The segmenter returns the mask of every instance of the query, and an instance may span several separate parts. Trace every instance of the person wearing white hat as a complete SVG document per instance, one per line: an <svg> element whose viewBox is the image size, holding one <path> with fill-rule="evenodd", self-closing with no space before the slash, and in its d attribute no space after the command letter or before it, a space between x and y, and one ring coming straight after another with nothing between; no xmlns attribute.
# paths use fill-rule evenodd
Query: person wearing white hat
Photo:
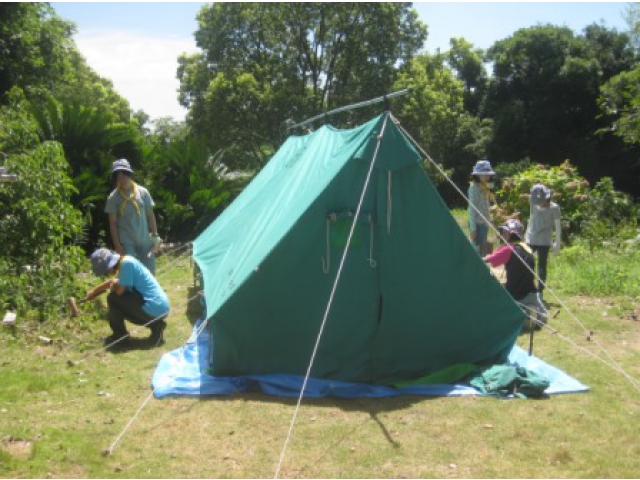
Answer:
<svg viewBox="0 0 640 480"><path fill-rule="evenodd" d="M525 237L527 243L537 255L538 259L538 264L539 290L541 295L546 285L547 275L548 256L550 250L554 253L560 252L561 238L561 210L558 204L551 201L552 195L552 191L546 186L539 182L530 189L530 216Z"/></svg>
<svg viewBox="0 0 640 480"><path fill-rule="evenodd" d="M474 165L471 175L470 184L468 192L469 205L468 209L469 221L470 238L480 255L485 255L487 253L487 241L490 217L490 210L491 202L495 203L495 198L491 190L491 186L490 182L495 174L489 160L480 160Z"/></svg>
<svg viewBox="0 0 640 480"><path fill-rule="evenodd" d="M126 328L125 320L148 327L151 331L150 341L157 346L163 342L163 333L166 327L165 321L170 309L168 297L155 278L148 269L132 256L121 255L105 248L100 248L91 255L92 272L98 277L113 276L94 288L86 295L85 300L92 300L105 291L111 290L107 297L109 323L113 334L103 340L107 346L113 346L117 342L121 348L129 342L129 333Z"/></svg>
<svg viewBox="0 0 640 480"><path fill-rule="evenodd" d="M155 250L162 242L158 235L155 215L153 210L154 202L147 189L135 183L132 178L134 173L127 159L120 159L113 162L111 172L111 180L116 187L109 196L106 203L105 211L108 215L111 239L115 250L118 254L134 256L155 275L156 264L155 257Z"/></svg>

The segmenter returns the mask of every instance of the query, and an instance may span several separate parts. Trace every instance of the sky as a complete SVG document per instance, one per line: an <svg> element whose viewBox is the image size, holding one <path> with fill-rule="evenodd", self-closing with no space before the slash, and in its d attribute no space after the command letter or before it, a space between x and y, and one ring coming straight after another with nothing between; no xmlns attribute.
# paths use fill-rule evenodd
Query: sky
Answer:
<svg viewBox="0 0 640 480"><path fill-rule="evenodd" d="M76 23L77 31L73 39L91 68L101 76L111 80L116 91L128 100L133 110L143 110L153 119L169 116L183 121L187 111L179 105L177 98L179 83L176 77L178 56L183 53L191 54L198 52L193 34L198 28L196 17L204 2L51 2L58 16ZM567 26L579 34L588 24L597 23L623 31L628 29L623 16L628 3L618 2L413 2L422 22L428 25L428 36L424 50L433 53L439 48L443 51L449 49L449 38L462 36L476 47L486 49L496 41L511 36L517 29L548 23L559 26Z"/></svg>

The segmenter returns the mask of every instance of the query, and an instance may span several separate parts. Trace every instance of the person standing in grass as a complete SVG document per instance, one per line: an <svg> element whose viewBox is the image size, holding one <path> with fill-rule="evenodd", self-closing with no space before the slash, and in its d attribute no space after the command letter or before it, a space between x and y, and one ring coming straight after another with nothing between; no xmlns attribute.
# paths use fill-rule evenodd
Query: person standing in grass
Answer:
<svg viewBox="0 0 640 480"><path fill-rule="evenodd" d="M547 312L536 289L534 280L535 260L532 249L523 242L524 228L521 222L515 219L510 219L499 227L499 231L506 244L491 254L486 256L482 259L494 267L504 265L506 274L506 289L531 320L531 323L536 330L540 330L542 323L546 324L547 318Z"/></svg>
<svg viewBox="0 0 640 480"><path fill-rule="evenodd" d="M551 201L552 195L552 191L542 183L538 182L531 188L529 201L530 203L530 216L525 238L526 242L537 255L538 270L537 273L539 281L538 289L541 295L546 285L547 277L547 271L549 251L551 250L554 254L560 252L561 238L561 209L557 204Z"/></svg>
<svg viewBox="0 0 640 480"><path fill-rule="evenodd" d="M480 160L474 165L471 175L470 184L468 192L469 206L468 210L469 218L470 239L481 256L487 254L487 241L490 218L490 210L491 202L495 203L495 198L491 190L492 187L491 182L495 174L488 160Z"/></svg>
<svg viewBox="0 0 640 480"><path fill-rule="evenodd" d="M105 210L109 218L109 224L111 237L115 251L120 255L126 255L135 256L154 276L156 268L155 250L162 242L158 235L155 215L153 210L154 204L153 200L147 189L135 183L132 178L134 173L127 159L120 159L113 162L111 173L111 180L116 188L112 191L107 200Z"/></svg>
<svg viewBox="0 0 640 480"><path fill-rule="evenodd" d="M108 346L116 342L121 346L126 345L129 339L129 333L125 325L125 319L135 324L147 326L151 331L149 339L153 344L158 345L163 341L163 333L166 326L165 320L170 310L168 297L155 278L144 265L132 256L119 254L104 248L100 248L91 255L92 270L97 277L113 276L89 291L84 299L92 300L102 293L110 290L107 299L109 324L113 333L102 341Z"/></svg>

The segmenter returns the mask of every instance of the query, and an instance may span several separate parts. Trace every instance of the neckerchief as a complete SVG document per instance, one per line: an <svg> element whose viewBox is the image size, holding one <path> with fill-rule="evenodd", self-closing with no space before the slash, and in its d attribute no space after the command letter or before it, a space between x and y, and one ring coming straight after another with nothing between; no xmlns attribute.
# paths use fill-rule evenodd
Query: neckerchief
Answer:
<svg viewBox="0 0 640 480"><path fill-rule="evenodd" d="M532 249L525 243L523 243L520 241L512 243L512 244L515 248L515 246L521 246L528 254L532 255L533 253Z"/></svg>
<svg viewBox="0 0 640 480"><path fill-rule="evenodd" d="M137 184L132 181L131 184L131 192L128 197L124 190L118 184L117 190L124 200L119 208L119 215L121 218L124 214L125 208L127 203L131 202L137 212L138 216L142 216L141 215L140 207L135 200L138 190Z"/></svg>
<svg viewBox="0 0 640 480"><path fill-rule="evenodd" d="M488 195L493 203L497 205L497 201L495 196L491 190L486 186L484 182L480 181L478 182L483 191Z"/></svg>

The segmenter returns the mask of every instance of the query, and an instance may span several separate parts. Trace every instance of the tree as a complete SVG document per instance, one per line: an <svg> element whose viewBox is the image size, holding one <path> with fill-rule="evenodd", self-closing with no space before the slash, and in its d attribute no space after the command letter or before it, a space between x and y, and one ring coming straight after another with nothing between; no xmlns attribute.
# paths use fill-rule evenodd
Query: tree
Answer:
<svg viewBox="0 0 640 480"><path fill-rule="evenodd" d="M558 162L568 154L568 141L574 137L572 130L577 122L591 122L594 117L586 98L597 83L598 64L584 59L585 44L576 40L570 28L547 25L518 30L512 37L497 42L488 50L487 58L494 63L494 74L488 94L486 114L495 120L495 137L490 154L495 160L512 161L528 156L535 161L546 162Z"/></svg>
<svg viewBox="0 0 640 480"><path fill-rule="evenodd" d="M480 112L480 106L486 92L488 78L484 62L484 51L481 49L474 49L472 44L468 42L463 38L452 38L450 42L451 48L447 54L449 64L456 73L458 80L462 81L464 85L464 100L465 110L472 115L478 115Z"/></svg>
<svg viewBox="0 0 640 480"><path fill-rule="evenodd" d="M528 156L533 162L557 165L568 159L580 168L581 172L592 180L596 179L625 155L621 146L609 138L595 136L606 123L599 116L597 100L600 86L611 77L629 68L635 61L635 55L629 49L627 35L594 24L586 28L583 35L577 36L568 28L542 25L516 31L513 36L497 42L488 51L486 59L494 63L494 74L489 87L485 115L493 119L495 135L488 153L496 161L513 162Z"/></svg>
<svg viewBox="0 0 640 480"><path fill-rule="evenodd" d="M610 116L613 120L610 128L607 129L624 140L628 145L640 145L640 66L632 70L613 77L609 82L602 86L601 91L600 105L604 114Z"/></svg>
<svg viewBox="0 0 640 480"><path fill-rule="evenodd" d="M603 115L612 123L603 129L623 139L627 145L640 145L640 69L636 58L635 68L615 76L601 87L599 103ZM640 3L629 3L626 12L626 20L629 27L629 35L636 54L640 53Z"/></svg>
<svg viewBox="0 0 640 480"><path fill-rule="evenodd" d="M44 3L18 3L0 3L0 96L0 102L5 93L15 86L21 88L33 102L43 100L48 95L53 95L61 102L87 105L111 116L113 121L128 121L130 114L129 103L114 91L112 83L102 78L91 69L77 49L72 37L75 32L74 24L58 17L50 6Z"/></svg>
<svg viewBox="0 0 640 480"><path fill-rule="evenodd" d="M455 159L451 157L451 150L455 139L460 116L464 114L463 99L463 83L455 79L453 72L444 65L444 57L440 55L433 56L427 54L416 57L411 61L408 69L400 74L399 78L395 85L395 89L412 88L412 94L401 103L398 115L403 121L403 125L410 131L421 144L427 146L430 154L435 160L449 167L453 165Z"/></svg>
<svg viewBox="0 0 640 480"><path fill-rule="evenodd" d="M413 59L406 71L402 72L394 88L412 88L411 94L403 99L398 109L398 116L406 128L427 151L433 160L439 163L453 181L459 185L465 184L472 166L478 159L485 157L488 145L492 138L492 121L468 113L465 107L465 94L469 92L464 82L456 77L460 74L449 67L446 62L450 57L449 52L442 54L438 53L434 55L424 54ZM462 198L447 186L439 189L441 194L450 205L458 204ZM434 179L438 184L442 179L440 175L427 161L426 166Z"/></svg>
<svg viewBox="0 0 640 480"><path fill-rule="evenodd" d="M640 4L637 2L629 2L627 6L625 13L625 19L627 24L629 28L629 34L631 41L632 46L638 51L640 50Z"/></svg>
<svg viewBox="0 0 640 480"><path fill-rule="evenodd" d="M164 237L182 241L191 240L205 229L230 202L238 192L239 187L244 185L244 179L228 179L224 176L226 169L220 161L219 156L212 155L204 139L191 136L185 136L157 144L147 159L147 163L153 163L154 167L148 176L150 181L154 186L154 198L160 211L159 218L159 226Z"/></svg>
<svg viewBox="0 0 640 480"><path fill-rule="evenodd" d="M51 93L62 103L83 105L92 108L101 114L109 118L111 122L128 122L132 116L147 115L138 111L133 115L128 101L118 94L114 89L112 82L99 76L88 66L85 60L74 45L67 50L67 57L65 61L65 74L58 79L56 88L46 93Z"/></svg>
<svg viewBox="0 0 640 480"><path fill-rule="evenodd" d="M210 147L226 155L224 161L231 166L242 165L259 166L283 138L283 121L293 116L297 121L333 107L387 93L396 79L399 64L406 64L420 47L426 36L426 29L408 3L217 3L204 7L198 14L199 27L195 38L203 54L181 57L178 73L181 82L180 101L191 110L187 119L196 134L211 136ZM238 157L241 152L250 152L244 159Z"/></svg>
<svg viewBox="0 0 640 480"><path fill-rule="evenodd" d="M41 142L56 141L61 144L69 166L69 173L77 190L72 198L74 204L84 212L88 225L87 239L89 249L101 240L107 228L106 216L103 212L105 202L111 187L108 182L111 163L115 158L124 157L134 162L139 161L140 145L142 141L135 120L132 124L114 123L113 116L106 112L82 105L58 102L53 96L48 95L45 102L32 102L29 110L37 126L36 131Z"/></svg>
<svg viewBox="0 0 640 480"><path fill-rule="evenodd" d="M42 3L19 3L0 3L0 71L0 98L16 84L27 91L35 87L52 90L64 72L65 51L72 45L73 26L55 15L51 7Z"/></svg>

